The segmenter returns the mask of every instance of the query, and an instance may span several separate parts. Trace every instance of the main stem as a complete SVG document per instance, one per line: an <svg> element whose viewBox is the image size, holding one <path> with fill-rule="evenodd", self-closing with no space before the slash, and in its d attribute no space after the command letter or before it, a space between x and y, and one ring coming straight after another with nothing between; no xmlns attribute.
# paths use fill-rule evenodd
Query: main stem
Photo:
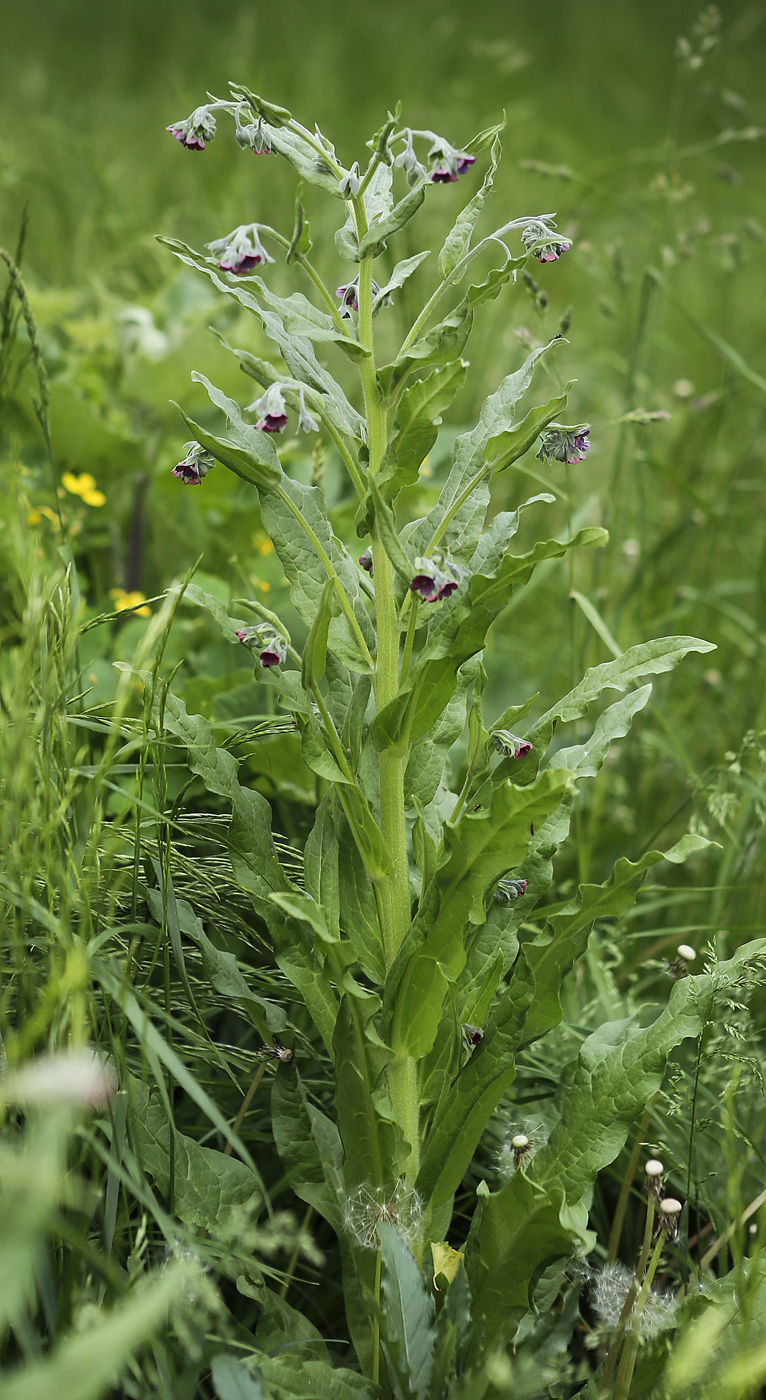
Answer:
<svg viewBox="0 0 766 1400"><path fill-rule="evenodd" d="M392 873L381 889L384 947L387 970L391 967L411 924L404 793L405 756L401 750L387 749L380 754L380 820L383 842L391 861ZM395 697L399 686L399 646L400 634L391 563L374 527L372 543L377 630L377 657L375 677L375 695L378 713ZM379 469L386 442L386 412L379 400L373 348L372 317L372 253L361 260L359 279L359 339L370 352L360 364L368 429L369 473L373 477ZM408 1181L416 1179L419 1165L419 1087L416 1061L410 1057L396 1057L389 1066L389 1088L396 1118L412 1150L403 1170ZM367 226L362 198L355 202L359 237Z"/></svg>

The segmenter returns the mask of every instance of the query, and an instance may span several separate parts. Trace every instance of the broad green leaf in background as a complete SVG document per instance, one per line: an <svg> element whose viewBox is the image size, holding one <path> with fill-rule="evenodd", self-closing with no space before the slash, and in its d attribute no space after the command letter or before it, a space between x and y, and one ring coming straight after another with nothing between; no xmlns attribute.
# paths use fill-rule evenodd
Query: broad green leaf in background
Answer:
<svg viewBox="0 0 766 1400"><path fill-rule="evenodd" d="M343 1151L337 1127L308 1098L302 1082L294 1066L280 1066L272 1082L272 1124L276 1146L292 1189L299 1198L312 1206L332 1227L339 1236L343 1230L342 1214L344 1193L343 1174Z"/></svg>
<svg viewBox="0 0 766 1400"><path fill-rule="evenodd" d="M218 1400L265 1400L264 1394L259 1382L255 1380L248 1368L234 1354L222 1353L213 1358L212 1367L212 1376L213 1384Z"/></svg>

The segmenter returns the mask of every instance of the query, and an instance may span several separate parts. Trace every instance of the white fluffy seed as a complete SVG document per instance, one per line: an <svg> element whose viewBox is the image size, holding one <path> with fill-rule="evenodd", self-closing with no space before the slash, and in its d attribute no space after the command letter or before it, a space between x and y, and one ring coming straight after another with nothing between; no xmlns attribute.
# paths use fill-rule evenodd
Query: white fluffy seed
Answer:
<svg viewBox="0 0 766 1400"><path fill-rule="evenodd" d="M667 1217L671 1218L677 1216L682 1211L682 1204L676 1198L666 1198L659 1202L659 1210Z"/></svg>
<svg viewBox="0 0 766 1400"><path fill-rule="evenodd" d="M664 1164L658 1159L650 1159L646 1162L644 1170L647 1176L653 1179L661 1177L664 1171Z"/></svg>
<svg viewBox="0 0 766 1400"><path fill-rule="evenodd" d="M530 1140L527 1135L522 1133L523 1134L518 1134L513 1137L511 1143L512 1148L518 1150L523 1150L530 1146Z"/></svg>
<svg viewBox="0 0 766 1400"><path fill-rule="evenodd" d="M688 944L679 944L677 950L678 956L689 962L694 961L696 957L696 950Z"/></svg>

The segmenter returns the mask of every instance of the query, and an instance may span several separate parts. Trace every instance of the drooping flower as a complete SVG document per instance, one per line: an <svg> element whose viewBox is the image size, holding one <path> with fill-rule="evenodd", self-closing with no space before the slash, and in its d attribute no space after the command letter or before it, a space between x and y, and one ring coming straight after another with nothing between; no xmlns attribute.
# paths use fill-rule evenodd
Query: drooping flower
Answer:
<svg viewBox="0 0 766 1400"><path fill-rule="evenodd" d="M509 730L499 729L492 734L492 740L498 753L505 757L510 757L516 760L523 758L532 751L533 745L528 741L513 734Z"/></svg>
<svg viewBox="0 0 766 1400"><path fill-rule="evenodd" d="M571 240L559 235L547 221L541 219L528 222L521 232L521 238L525 248L528 252L532 252L539 262L546 263L558 260L563 253L569 251L571 244Z"/></svg>
<svg viewBox="0 0 766 1400"><path fill-rule="evenodd" d="M247 408L247 412L255 412L260 416L255 425L257 429L271 433L278 433L284 430L287 424L287 408L284 397L282 387L278 382L271 386Z"/></svg>
<svg viewBox="0 0 766 1400"><path fill-rule="evenodd" d="M421 1199L417 1192L408 1189L402 1180L398 1180L392 1187L377 1187L366 1184L360 1185L347 1197L344 1208L344 1227L362 1249L371 1250L379 1248L378 1226L382 1223L390 1224L409 1246L415 1241L420 1227L423 1207Z"/></svg>
<svg viewBox="0 0 766 1400"><path fill-rule="evenodd" d="M541 434L537 458L542 462L560 461L571 465L583 459L591 444L589 438L590 424L581 424L570 427L552 422Z"/></svg>
<svg viewBox="0 0 766 1400"><path fill-rule="evenodd" d="M406 143L404 149L394 158L394 167L404 169L409 184L413 186L428 178L428 170L418 158L414 149L411 130L407 129L402 133Z"/></svg>
<svg viewBox="0 0 766 1400"><path fill-rule="evenodd" d="M484 1032L480 1027L470 1024L463 1024L463 1031L466 1041L469 1047L473 1048L479 1045L484 1037Z"/></svg>
<svg viewBox="0 0 766 1400"><path fill-rule="evenodd" d="M358 291L358 276L351 283L337 287L336 294L341 303L340 310L341 317L350 319L352 312L358 312L359 308Z"/></svg>
<svg viewBox="0 0 766 1400"><path fill-rule="evenodd" d="M502 904L508 904L521 897L525 894L528 883L526 879L500 879L496 887L493 897L494 902Z"/></svg>
<svg viewBox="0 0 766 1400"><path fill-rule="evenodd" d="M373 574L373 559L372 550L369 546L362 554L358 560L360 567L372 576Z"/></svg>
<svg viewBox="0 0 766 1400"><path fill-rule="evenodd" d="M418 556L414 559L416 571L409 588L427 602L434 602L448 597L457 589L465 571L459 566L447 560L441 554L431 558Z"/></svg>
<svg viewBox="0 0 766 1400"><path fill-rule="evenodd" d="M249 149L256 154L272 154L272 149L268 135L261 117L244 125L241 120L241 112L244 104L238 104L235 113L235 138L242 149Z"/></svg>
<svg viewBox="0 0 766 1400"><path fill-rule="evenodd" d="M165 128L186 148L192 150L203 150L206 144L214 139L216 132L216 120L206 105L195 109L191 116L183 121L173 123Z"/></svg>
<svg viewBox="0 0 766 1400"><path fill-rule="evenodd" d="M259 230L261 226L253 223L239 226L228 235L220 239L214 240L206 245L209 250L218 260L219 269L238 275L249 273L262 264L273 263L274 259L268 254L259 237Z"/></svg>
<svg viewBox="0 0 766 1400"><path fill-rule="evenodd" d="M339 182L338 186L340 194L346 199L348 199L356 196L361 186L361 178L358 163L356 161Z"/></svg>
<svg viewBox="0 0 766 1400"><path fill-rule="evenodd" d="M261 624L237 630L236 635L239 641L251 651L258 651L260 664L265 670L284 664L287 657L287 645L285 639L272 627L268 624Z"/></svg>
<svg viewBox="0 0 766 1400"><path fill-rule="evenodd" d="M308 433L315 433L319 432L319 424L313 416L305 406L305 392L303 387L301 387L299 396L300 406L297 430Z"/></svg>
<svg viewBox="0 0 766 1400"><path fill-rule="evenodd" d="M432 145L428 153L428 158L431 163L430 178L432 183L446 183L455 182L461 175L465 174L476 161L475 156L454 147L443 138L435 137Z"/></svg>
<svg viewBox="0 0 766 1400"><path fill-rule="evenodd" d="M215 464L215 457L197 441L193 440L184 444L183 450L186 456L172 469L172 475L186 485L199 485Z"/></svg>

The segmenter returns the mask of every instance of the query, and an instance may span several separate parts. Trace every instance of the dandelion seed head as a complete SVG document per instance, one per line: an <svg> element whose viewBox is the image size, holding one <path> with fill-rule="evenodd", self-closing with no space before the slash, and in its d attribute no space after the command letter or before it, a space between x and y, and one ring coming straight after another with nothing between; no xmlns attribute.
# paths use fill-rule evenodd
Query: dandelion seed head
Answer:
<svg viewBox="0 0 766 1400"><path fill-rule="evenodd" d="M377 1187L364 1183L359 1186L347 1197L344 1208L344 1227L362 1249L376 1249L379 1245L378 1227L382 1222L391 1225L409 1246L417 1237L422 1217L422 1201L417 1192L408 1189L400 1179L391 1187Z"/></svg>

